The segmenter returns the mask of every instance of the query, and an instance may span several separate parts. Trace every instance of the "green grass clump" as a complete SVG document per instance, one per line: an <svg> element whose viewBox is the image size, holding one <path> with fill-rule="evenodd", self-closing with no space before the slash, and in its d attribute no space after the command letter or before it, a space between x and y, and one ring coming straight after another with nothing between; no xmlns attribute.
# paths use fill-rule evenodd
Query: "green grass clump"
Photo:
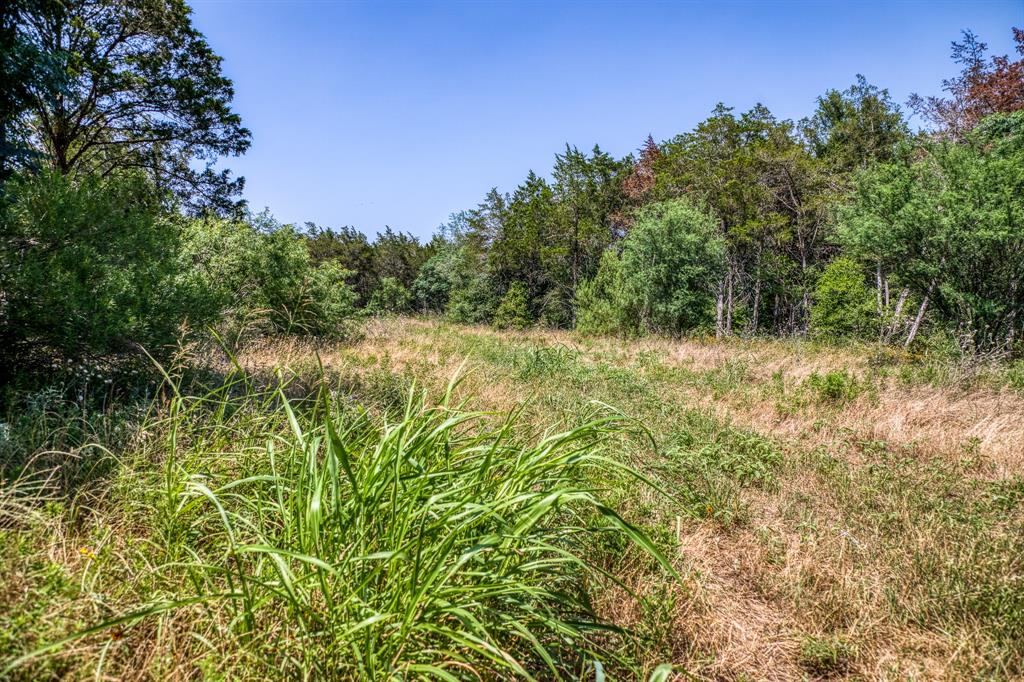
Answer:
<svg viewBox="0 0 1024 682"><path fill-rule="evenodd" d="M323 679L494 679L513 676L537 679L576 678L599 662L621 668L613 642L625 635L596 617L590 601L592 587L608 581L589 550L613 534L642 549L671 573L673 568L652 541L605 504L591 482L626 471L603 454L603 440L618 428L618 416L598 418L569 431L547 434L532 443L517 440L514 416L492 430L482 426L482 416L452 403L451 388L439 405L429 406L422 394L411 390L398 417L375 416L346 396L324 388L315 396L291 405L282 390L237 393L241 379L201 397L172 396L161 417L144 427L154 435L105 501L127 511L128 525L141 527L135 553L88 549L95 566L90 593L118 592L105 617L33 651L5 639L6 674L33 676L55 658L77 657L97 675L119 676L139 657L130 651L153 646L171 626L185 639L152 659L179 655L196 675L312 677Z"/></svg>
<svg viewBox="0 0 1024 682"><path fill-rule="evenodd" d="M864 386L860 383L854 375L845 371L829 371L824 374L812 373L808 379L808 385L815 394L820 402L837 406L842 406L853 400L864 390Z"/></svg>
<svg viewBox="0 0 1024 682"><path fill-rule="evenodd" d="M800 661L802 665L808 672L823 677L831 677L846 672L856 653L854 647L843 639L835 636L825 637L808 636L803 639L800 650Z"/></svg>

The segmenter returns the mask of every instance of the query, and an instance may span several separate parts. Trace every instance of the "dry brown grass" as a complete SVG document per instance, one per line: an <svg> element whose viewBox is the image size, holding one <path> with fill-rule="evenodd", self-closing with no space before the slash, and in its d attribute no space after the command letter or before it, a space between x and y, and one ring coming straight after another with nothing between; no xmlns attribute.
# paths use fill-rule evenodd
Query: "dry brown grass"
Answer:
<svg viewBox="0 0 1024 682"><path fill-rule="evenodd" d="M314 349L329 370L365 375L381 367L411 376L429 387L440 388L465 362L469 372L462 389L480 407L504 413L539 391L570 393L573 386L556 378L539 383L517 380L507 368L483 358L473 349L482 343L494 348L569 348L585 366L617 366L650 377L662 402L704 409L723 421L773 438L788 455L775 488L742 490L747 520L738 526L687 518L669 522L678 545L676 565L687 580L674 587L676 602L662 646L697 679L732 680L748 679L791 680L831 676L867 680L956 680L985 668L996 654L995 644L981 623L962 622L954 628L897 616L892 592L916 589L906 561L910 551L951 552L949 531L940 525L914 524L931 518L894 494L867 501L902 523L896 540L853 514L867 514L847 497L874 493L839 493L813 466L793 464L802 452L825 452L841 460L853 476L864 476L878 463L872 441L926 463L935 459L959 463L956 475L982 482L1008 480L1024 475L1024 396L1014 390L983 385L929 385L875 372L867 352L777 341L645 340L583 339L562 331L499 332L488 328L456 328L430 321L401 319L373 321L362 340L348 346L314 348L294 342L279 342L247 350L241 362L252 369L308 363ZM842 406L812 399L802 392L812 376L842 371L871 386ZM808 665L806 643L813 638L850 643L846 660L829 674ZM624 590L610 589L598 605L618 623L632 627L644 619L640 602ZM731 366L741 368L743 381L718 386L700 381ZM643 571L620 576L642 596L653 589ZM928 487L927 477L908 474L906 485Z"/></svg>

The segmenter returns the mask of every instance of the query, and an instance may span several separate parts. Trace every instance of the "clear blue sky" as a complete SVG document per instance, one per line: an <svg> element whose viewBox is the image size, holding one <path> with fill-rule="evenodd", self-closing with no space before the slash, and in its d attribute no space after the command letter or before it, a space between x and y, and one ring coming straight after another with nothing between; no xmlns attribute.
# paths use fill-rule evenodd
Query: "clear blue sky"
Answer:
<svg viewBox="0 0 1024 682"><path fill-rule="evenodd" d="M962 28L972 28L998 55L1011 52L1011 25L1024 26L1024 0L944 2L614 2L468 2L430 3L192 0L195 22L224 60L224 70L236 85L236 109L254 135L250 152L227 165L247 179L246 196L254 210L268 207L283 222L313 221L325 226L351 225L372 236L386 225L426 238L454 211L474 207L492 185L510 192L531 169L548 175L555 154L567 143L589 149L595 142L618 157L636 149L650 132L659 141L691 129L720 101L741 110L761 101L780 118L799 118L812 112L815 98L829 88L845 89L859 72L903 102L911 92L938 93L941 79L954 73L948 49Z"/></svg>

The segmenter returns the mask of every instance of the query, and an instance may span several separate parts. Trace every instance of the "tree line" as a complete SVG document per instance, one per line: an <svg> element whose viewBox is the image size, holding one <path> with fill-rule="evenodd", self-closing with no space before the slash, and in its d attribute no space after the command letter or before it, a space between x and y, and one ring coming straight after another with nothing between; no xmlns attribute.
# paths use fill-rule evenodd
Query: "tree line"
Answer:
<svg viewBox="0 0 1024 682"><path fill-rule="evenodd" d="M860 338L910 346L925 333L945 335L970 352L1019 352L1024 306L1024 31L1013 29L1019 58L988 55L987 46L969 31L952 48L960 73L944 82L942 97L912 97L907 106L927 127L913 133L905 109L861 76L849 88L823 93L808 118L782 121L760 104L742 113L720 103L692 130L660 142L649 137L636 153L618 159L596 146L585 152L569 145L556 156L548 177L532 172L509 194L492 189L475 208L456 213L427 243L389 227L372 240L354 228L281 225L267 213L252 213L240 198L244 181L221 167L220 160L246 152L252 137L232 108L233 86L182 0L9 0L0 11L0 350L6 370L63 357L116 353L141 346L155 353L213 326L224 339L269 332L344 337L365 314L410 313L442 315L459 322L512 327L543 325L603 334L813 335L831 339Z"/></svg>

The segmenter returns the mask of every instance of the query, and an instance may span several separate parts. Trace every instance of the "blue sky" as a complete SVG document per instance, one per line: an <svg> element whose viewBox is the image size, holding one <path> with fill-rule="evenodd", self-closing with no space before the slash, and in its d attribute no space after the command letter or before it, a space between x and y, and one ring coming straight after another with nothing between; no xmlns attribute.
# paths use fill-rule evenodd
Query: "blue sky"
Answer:
<svg viewBox="0 0 1024 682"><path fill-rule="evenodd" d="M247 179L246 197L254 209L268 207L283 222L313 221L325 226L351 225L372 236L386 225L427 238L451 212L474 207L492 185L509 192L533 169L547 175L555 155L566 143L589 149L595 142L618 157L638 148L649 133L659 141L694 127L720 101L742 110L762 101L780 118L799 118L812 112L815 98L829 88L846 89L860 72L902 104L910 93L937 94L942 78L954 74L948 47L963 28L972 28L998 55L1011 52L1011 25L1024 26L1024 0L956 2L584 2L370 2L193 0L194 22L224 59L224 71L236 84L236 109L254 135L251 151L227 164Z"/></svg>

